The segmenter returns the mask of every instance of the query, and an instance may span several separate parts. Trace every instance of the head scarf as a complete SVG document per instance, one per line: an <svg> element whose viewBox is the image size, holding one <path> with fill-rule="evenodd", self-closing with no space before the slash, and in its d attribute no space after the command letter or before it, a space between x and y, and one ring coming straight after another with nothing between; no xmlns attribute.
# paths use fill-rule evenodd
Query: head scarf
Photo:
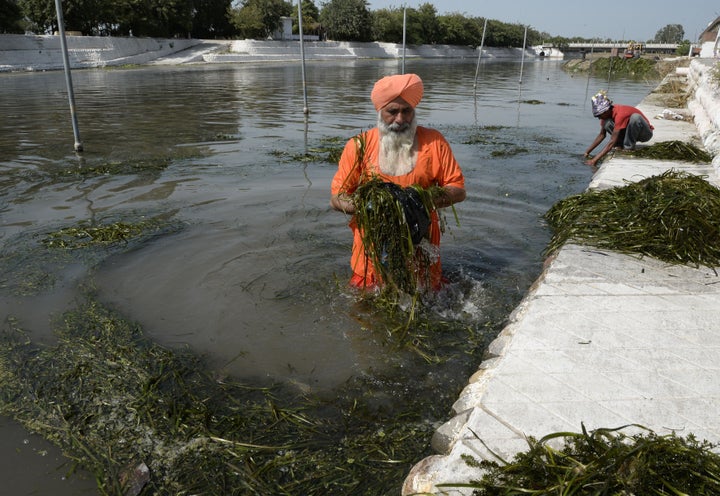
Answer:
<svg viewBox="0 0 720 496"><path fill-rule="evenodd" d="M409 105L415 108L422 98L423 94L423 84L421 79L415 74L404 74L384 77L375 83L374 87L371 93L371 99L376 110L380 110L394 100L399 97L406 101Z"/></svg>
<svg viewBox="0 0 720 496"><path fill-rule="evenodd" d="M611 108L612 102L607 96L606 91L602 90L592 97L592 112L594 117L598 117L604 113Z"/></svg>

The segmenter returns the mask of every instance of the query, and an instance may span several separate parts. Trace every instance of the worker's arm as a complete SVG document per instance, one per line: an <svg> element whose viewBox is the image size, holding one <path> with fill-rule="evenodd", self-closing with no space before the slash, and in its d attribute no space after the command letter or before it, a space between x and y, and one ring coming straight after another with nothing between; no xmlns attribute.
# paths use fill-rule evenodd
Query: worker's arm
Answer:
<svg viewBox="0 0 720 496"><path fill-rule="evenodd" d="M589 147L585 150L584 157L588 157L593 150L605 139L606 135L606 131L603 129L596 137Z"/></svg>
<svg viewBox="0 0 720 496"><path fill-rule="evenodd" d="M619 140L620 130L614 130L606 146L596 155L591 159L585 162L586 164L592 166L596 166L598 162L614 148Z"/></svg>
<svg viewBox="0 0 720 496"><path fill-rule="evenodd" d="M441 208L448 207L456 203L462 202L466 197L466 189L455 186L446 186L433 196L433 203L436 208Z"/></svg>

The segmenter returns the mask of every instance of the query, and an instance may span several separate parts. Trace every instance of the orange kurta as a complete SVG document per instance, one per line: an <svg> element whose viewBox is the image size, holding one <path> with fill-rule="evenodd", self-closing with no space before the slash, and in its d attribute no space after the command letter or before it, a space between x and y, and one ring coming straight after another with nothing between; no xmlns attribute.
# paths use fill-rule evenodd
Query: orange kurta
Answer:
<svg viewBox="0 0 720 496"><path fill-rule="evenodd" d="M336 195L341 193L352 194L363 180L373 177L378 177L384 181L392 182L402 187L418 185L426 189L434 185L464 188L464 177L448 143L441 133L433 129L418 126L416 136L418 147L417 161L413 170L407 174L399 176L393 176L382 173L378 166L378 159L380 138L378 129L374 128L362 134L365 143L363 160L358 159L358 141L356 137L348 141L339 162L339 166L331 184L331 194ZM361 236L353 217L349 225L354 235L351 265L353 273L351 284L361 287L372 287L380 282L370 261L366 255ZM431 244L439 247L441 234L437 212L432 212L429 236ZM430 282L437 289L441 283L441 267L439 258L430 268Z"/></svg>

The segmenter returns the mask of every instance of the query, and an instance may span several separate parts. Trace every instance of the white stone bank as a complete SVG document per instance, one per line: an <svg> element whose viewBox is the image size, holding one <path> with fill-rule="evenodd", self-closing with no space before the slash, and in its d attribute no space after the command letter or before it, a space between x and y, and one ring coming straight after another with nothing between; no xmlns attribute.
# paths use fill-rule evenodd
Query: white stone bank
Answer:
<svg viewBox="0 0 720 496"><path fill-rule="evenodd" d="M103 67L112 65L141 64L187 49L201 42L201 40L185 39L128 38L88 36L66 36L68 51L68 57L71 68L84 68ZM0 38L0 71L30 71L63 69L63 61L60 37L52 35L24 35L2 34Z"/></svg>
<svg viewBox="0 0 720 496"><path fill-rule="evenodd" d="M252 62L293 61L302 60L300 41L219 40L177 39L120 37L75 36L66 36L70 67L76 69L139 64L231 63ZM315 41L302 43L305 60L398 59L402 57L411 58L478 58L478 51L475 47L448 45L411 45L404 48L401 44L374 42L363 43L357 42ZM60 36L52 35L18 35L0 34L0 72L20 71L63 70L63 61ZM519 48L499 48L489 47L483 49L483 58L522 58L523 50ZM525 57L537 57L536 52L526 49Z"/></svg>

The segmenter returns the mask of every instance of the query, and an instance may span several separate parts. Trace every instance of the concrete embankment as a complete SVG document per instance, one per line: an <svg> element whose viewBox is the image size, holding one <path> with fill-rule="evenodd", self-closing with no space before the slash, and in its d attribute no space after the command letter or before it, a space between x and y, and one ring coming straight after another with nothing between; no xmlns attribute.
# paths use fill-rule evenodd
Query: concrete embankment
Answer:
<svg viewBox="0 0 720 496"><path fill-rule="evenodd" d="M202 40L178 39L126 38L83 36L67 36L68 57L71 68L87 68L129 64L144 64L164 56L183 51L200 43ZM46 35L15 35L5 34L0 36L0 71L23 71L54 70L63 69L63 59L60 36Z"/></svg>
<svg viewBox="0 0 720 496"><path fill-rule="evenodd" d="M468 466L466 459L498 461L493 452L507 460L528 448L527 435L539 439L550 433L612 428L639 423L661 435L674 432L683 437L693 433L697 438L720 444L720 360L720 327L717 317L720 306L720 276L713 268L670 265L649 257L639 257L568 243L547 260L542 274L510 317L506 327L489 347L488 354L453 405L450 420L436 430L431 443L437 454L421 461L409 472L402 494L472 494L472 489L452 486L480 479L479 469ZM604 162L592 178L589 189L611 188L660 174L671 169L705 176L709 182L720 187L719 122L720 89L710 73L717 61L696 59L684 75L672 75L694 92L687 108L668 109L662 94L653 92L638 105L655 127L653 142L679 140L703 146L715 156L711 165L635 158L619 153ZM694 122L675 118L692 113ZM625 434L641 432L638 428L630 428Z"/></svg>
<svg viewBox="0 0 720 496"><path fill-rule="evenodd" d="M303 43L302 53L299 41L215 40L132 38L80 36L66 36L70 68L74 69L141 64L169 65L195 63L242 63L247 62L300 61L304 53L305 60L397 59L402 58L477 58L478 50L471 47L448 45L416 45L404 47L398 44L374 42L370 43L321 41ZM63 58L59 36L21 35L0 35L0 72L17 71L57 70L63 69ZM518 48L485 48L482 56L488 58L521 58L523 51ZM535 52L527 49L526 56L536 56Z"/></svg>

